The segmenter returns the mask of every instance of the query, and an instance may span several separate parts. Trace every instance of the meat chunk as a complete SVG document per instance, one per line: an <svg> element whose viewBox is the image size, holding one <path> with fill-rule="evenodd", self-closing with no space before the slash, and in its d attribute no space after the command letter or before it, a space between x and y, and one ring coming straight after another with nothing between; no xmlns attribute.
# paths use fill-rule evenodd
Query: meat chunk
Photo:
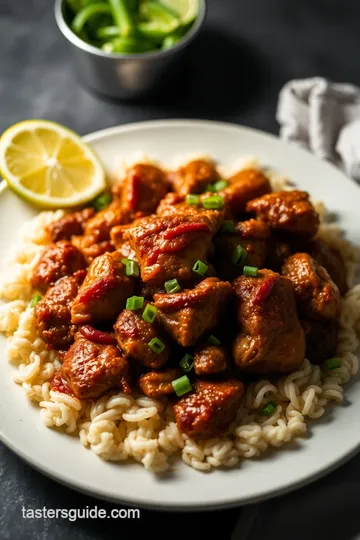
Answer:
<svg viewBox="0 0 360 540"><path fill-rule="evenodd" d="M70 310L72 302L76 296L86 274L85 270L81 270L70 276L66 276L57 281L55 285L50 288L40 302L37 303L34 309L35 321L40 337L52 348L64 350L72 343L76 330L76 326L71 323L71 314Z"/></svg>
<svg viewBox="0 0 360 540"><path fill-rule="evenodd" d="M288 257L294 253L294 245L284 241L280 238L274 235L267 242L268 247L267 252L267 257L265 262L264 267L272 270L277 272L281 272L281 269L285 261Z"/></svg>
<svg viewBox="0 0 360 540"><path fill-rule="evenodd" d="M43 293L59 279L65 276L71 275L77 271L86 268L87 264L85 259L80 251L73 245L66 241L61 241L47 246L41 256L39 261L33 271L31 282L34 287Z"/></svg>
<svg viewBox="0 0 360 540"><path fill-rule="evenodd" d="M167 281L175 278L182 282L192 281L197 277L192 269L197 259L206 262L206 258L214 231L210 222L206 216L200 215L192 216L174 215L172 216L154 218L150 217L134 222L133 226L127 229L125 235L135 252L141 268L141 277L144 282L157 286L162 286Z"/></svg>
<svg viewBox="0 0 360 540"><path fill-rule="evenodd" d="M125 239L125 233L128 227L129 226L115 226L111 231L111 240L114 245L116 250L120 252L123 258L128 258L132 260L136 260L136 255L128 240Z"/></svg>
<svg viewBox="0 0 360 540"><path fill-rule="evenodd" d="M267 224L259 220L252 219L242 222L236 223L233 233L219 234L214 238L214 242L216 253L216 258L215 265L218 277L231 281L237 277L242 271L244 264L260 268L264 266L267 253L267 244L271 234L270 229ZM238 246L244 249L247 257L238 263L232 262L234 253Z"/></svg>
<svg viewBox="0 0 360 540"><path fill-rule="evenodd" d="M331 278L337 286L342 296L348 291L347 274L345 266L341 254L335 249L331 247L323 241L319 240L310 240L304 250L304 251L308 253L322 266L327 270Z"/></svg>
<svg viewBox="0 0 360 540"><path fill-rule="evenodd" d="M236 214L240 213L244 211L247 203L253 199L261 196L271 191L271 187L269 181L261 171L254 169L243 169L229 178L229 185L222 191L220 193L228 203L233 213Z"/></svg>
<svg viewBox="0 0 360 540"><path fill-rule="evenodd" d="M282 269L282 274L288 277L291 281L299 311L305 316L316 318L325 318L330 319L339 317L341 306L341 297L337 287L330 277L325 268L320 265L309 255L305 253L297 253L287 258Z"/></svg>
<svg viewBox="0 0 360 540"><path fill-rule="evenodd" d="M57 221L50 223L47 228L53 243L61 240L70 240L72 236L81 235L83 234L85 225L88 220L94 216L95 212L94 208L85 208L84 210L77 212L67 214Z"/></svg>
<svg viewBox="0 0 360 540"><path fill-rule="evenodd" d="M128 393L130 392L129 379L129 365L127 360L123 356L116 346L96 343L87 339L79 331L75 336L75 341L65 355L63 364L60 371L62 379L67 382L75 395L79 399L97 398L111 388L119 388Z"/></svg>
<svg viewBox="0 0 360 540"><path fill-rule="evenodd" d="M306 342L306 356L311 363L316 364L320 364L327 359L335 356L338 340L339 323L333 319L328 320L302 319L301 323L304 329Z"/></svg>
<svg viewBox="0 0 360 540"><path fill-rule="evenodd" d="M134 294L134 279L125 275L125 267L121 260L121 255L116 252L111 253L107 253L96 258L90 266L85 279L72 305L71 312L71 320L73 324L91 324L113 322L118 314L125 307L126 299Z"/></svg>
<svg viewBox="0 0 360 540"><path fill-rule="evenodd" d="M167 363L169 356L169 347L160 330L157 324L146 322L142 317L142 310L138 311L132 311L124 309L115 323L114 328L118 344L121 349L124 353L126 357L129 357L143 365L152 369L158 369ZM148 344L155 338L159 338L165 346L163 350L155 352Z"/></svg>
<svg viewBox="0 0 360 540"><path fill-rule="evenodd" d="M95 238L89 234L84 236L73 236L71 239L71 243L79 249L85 258L88 264L91 264L93 260L97 257L106 253L114 251L114 246L111 241L107 240L101 241L97 243Z"/></svg>
<svg viewBox="0 0 360 540"><path fill-rule="evenodd" d="M229 359L226 350L222 347L206 344L201 344L195 349L194 360L194 370L195 374L200 376L216 374L225 371L229 365Z"/></svg>
<svg viewBox="0 0 360 540"><path fill-rule="evenodd" d="M220 179L219 175L214 165L209 161L198 159L200 160L194 160L181 167L176 171L169 174L170 181L173 185L174 189L179 195L194 194L199 194L204 192L208 184L211 184Z"/></svg>
<svg viewBox="0 0 360 540"><path fill-rule="evenodd" d="M240 326L240 331L233 344L233 355L235 363L241 370L260 374L273 373L289 373L296 370L301 364L305 357L305 341L304 332L298 318L292 285L289 279L269 270L260 270L257 277L242 276L236 279L233 285L237 304L237 319Z"/></svg>
<svg viewBox="0 0 360 540"><path fill-rule="evenodd" d="M124 209L132 213L139 212L153 213L160 201L169 190L169 183L164 172L156 166L149 164L140 164L135 165L128 170L126 177L122 186L121 202Z"/></svg>
<svg viewBox="0 0 360 540"><path fill-rule="evenodd" d="M181 376L181 371L176 368L165 369L167 370L156 371L152 371L145 374L141 376L138 382L140 388L143 393L149 397L154 398L160 398L161 396L174 394L175 392L173 387L171 383L175 380Z"/></svg>
<svg viewBox="0 0 360 540"><path fill-rule="evenodd" d="M85 236L90 236L92 243L98 243L110 240L110 230L115 226L129 223L131 220L130 213L123 208L118 200L113 200L107 207L100 211L91 219L87 223L85 229Z"/></svg>
<svg viewBox="0 0 360 540"><path fill-rule="evenodd" d="M232 293L232 289L229 282L222 282L218 278L208 278L199 283L195 288L172 294L154 294L154 305L158 310L158 319L160 323L171 336L175 340L183 347L187 347L195 344L199 338L203 336L209 330L216 326Z"/></svg>
<svg viewBox="0 0 360 540"><path fill-rule="evenodd" d="M266 222L273 229L285 233L309 238L314 236L317 233L319 225L319 217L309 199L308 193L301 191L294 190L292 191L281 191L267 194L263 196L250 201L246 206L246 212L255 212L256 216Z"/></svg>
<svg viewBox="0 0 360 540"><path fill-rule="evenodd" d="M184 433L190 437L194 437L204 439L214 437L222 434L226 432L232 422L235 421L237 413L244 391L244 385L238 380L234 380L230 379L225 382L196 381L194 385L194 392L181 398L173 407L176 419L177 427Z"/></svg>

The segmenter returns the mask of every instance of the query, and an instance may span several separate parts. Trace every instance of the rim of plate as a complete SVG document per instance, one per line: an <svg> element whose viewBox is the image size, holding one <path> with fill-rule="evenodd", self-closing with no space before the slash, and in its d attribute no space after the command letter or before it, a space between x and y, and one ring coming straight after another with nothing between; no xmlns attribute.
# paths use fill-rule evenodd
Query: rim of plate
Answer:
<svg viewBox="0 0 360 540"><path fill-rule="evenodd" d="M211 511L250 505L258 502L262 502L294 491L312 483L338 468L345 463L360 451L360 440L343 453L340 458L335 456L325 464L308 473L301 476L298 481L282 482L281 487L269 488L262 493L246 497L235 496L232 500L223 502L209 501L194 504L170 503L168 501L156 502L149 500L137 500L133 497L129 498L123 495L117 497L110 495L105 488L89 486L78 480L70 477L45 465L28 453L24 448L13 443L5 434L0 431L0 441L27 463L40 472L59 483L71 489L104 501L158 511L179 512L202 512L207 510ZM128 132L146 129L155 129L183 127L225 128L229 130L247 132L279 143L294 149L294 144L283 141L273 134L235 123L204 120L170 119L172 120L152 120L125 124L96 131L81 137L87 144ZM318 161L321 161L303 147L296 146L296 151L311 156ZM353 181L343 173L343 181L355 188ZM0 196L8 188L4 180L0 186ZM325 161L322 165L334 171L336 167ZM237 469L227 471L237 473ZM144 475L149 473L144 470Z"/></svg>

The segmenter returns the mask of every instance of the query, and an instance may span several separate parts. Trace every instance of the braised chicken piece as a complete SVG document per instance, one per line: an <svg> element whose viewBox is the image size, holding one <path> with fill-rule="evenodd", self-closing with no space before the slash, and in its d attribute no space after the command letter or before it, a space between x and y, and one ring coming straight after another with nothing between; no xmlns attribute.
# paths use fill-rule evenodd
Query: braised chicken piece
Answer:
<svg viewBox="0 0 360 540"><path fill-rule="evenodd" d="M269 270L260 270L257 277L241 276L235 280L233 284L237 305L237 319L240 326L240 331L233 344L233 355L235 363L242 370L258 374L277 373L290 373L299 368L305 357L305 338L303 329L298 318L292 285L289 279Z"/></svg>
<svg viewBox="0 0 360 540"><path fill-rule="evenodd" d="M259 268L263 267L267 253L267 246L271 233L270 229L267 224L259 220L251 219L246 221L235 223L233 232L217 234L214 239L216 258L214 263L216 268L217 274L220 278L231 281L241 274L244 265L253 266ZM244 250L244 255L235 261L237 249Z"/></svg>
<svg viewBox="0 0 360 540"><path fill-rule="evenodd" d="M196 375L203 376L220 373L226 370L229 366L229 361L227 352L223 347L211 345L206 343L202 343L196 347L194 355L194 371Z"/></svg>
<svg viewBox="0 0 360 540"><path fill-rule="evenodd" d="M167 363L169 356L170 348L157 324L146 322L142 317L143 310L132 311L125 308L120 314L114 326L117 341L119 346L125 355L130 358L151 369L158 369ZM155 345L152 347L153 340L155 340Z"/></svg>
<svg viewBox="0 0 360 540"><path fill-rule="evenodd" d="M69 385L75 396L79 399L84 399L97 398L112 388L122 389L126 393L130 393L131 389L129 383L129 366L128 362L114 344L101 343L85 338L80 330L75 336L75 341L65 355L63 364L60 370L60 377ZM101 335L106 336L110 339L111 335L99 332L95 339L101 339Z"/></svg>
<svg viewBox="0 0 360 540"><path fill-rule="evenodd" d="M129 223L131 219L129 212L123 208L118 200L114 200L104 209L96 213L96 215L86 223L84 234L91 238L92 243L97 243L110 240L110 232L112 227Z"/></svg>
<svg viewBox="0 0 360 540"><path fill-rule="evenodd" d="M127 225L121 225L114 227L111 231L111 240L116 250L120 252L123 258L127 258L133 260L137 260L135 252L131 246L128 240L125 239L126 230L131 226Z"/></svg>
<svg viewBox="0 0 360 540"><path fill-rule="evenodd" d="M41 256L33 271L31 281L33 287L43 293L59 279L65 276L71 275L77 271L86 268L87 264L85 259L81 252L74 246L65 240L47 246Z"/></svg>
<svg viewBox="0 0 360 540"><path fill-rule="evenodd" d="M207 217L203 215L188 216L180 215L144 218L134 222L133 226L127 229L124 237L129 240L131 246L134 250L141 269L141 277L144 282L157 286L163 286L166 281L177 278L180 282L194 281L197 276L193 269L194 264L199 260L206 263L206 258L214 232L211 223Z"/></svg>
<svg viewBox="0 0 360 540"><path fill-rule="evenodd" d="M330 319L339 317L341 306L341 298L339 290L335 284L331 279L326 269L320 265L309 255L305 253L297 253L286 259L282 269L282 274L288 277L291 281L299 311L302 315L314 318L325 318Z"/></svg>
<svg viewBox="0 0 360 540"><path fill-rule="evenodd" d="M72 305L71 312L71 322L74 324L91 324L113 322L118 314L125 306L127 298L133 295L135 286L134 279L125 275L125 266L121 261L121 254L114 252L112 253L106 253L96 258L89 267L86 277Z"/></svg>
<svg viewBox="0 0 360 540"><path fill-rule="evenodd" d="M232 293L232 289L229 282L222 282L217 278L213 277L202 280L194 289L188 289L177 293L169 294L154 294L154 304L158 311L158 319L160 323L169 335L182 346L186 347L194 345L205 333L216 326Z"/></svg>
<svg viewBox="0 0 360 540"><path fill-rule="evenodd" d="M306 345L306 357L312 364L319 364L335 355L338 342L339 323L333 319L327 320L303 319L301 321L305 333Z"/></svg>
<svg viewBox="0 0 360 540"><path fill-rule="evenodd" d="M181 431L190 437L195 437L203 439L214 437L225 432L236 418L237 413L244 391L244 386L240 380L230 379L223 382L197 380L194 385L193 392L181 398L173 407L175 415L177 426Z"/></svg>
<svg viewBox="0 0 360 540"><path fill-rule="evenodd" d="M204 192L208 185L212 184L220 179L219 175L213 163L205 160L197 159L199 160L194 160L179 168L177 171L169 173L169 178L176 193L184 196L188 194L199 194Z"/></svg>
<svg viewBox="0 0 360 540"><path fill-rule="evenodd" d="M95 258L105 253L114 251L114 246L112 242L108 240L105 240L97 243L94 237L90 235L85 236L73 236L71 239L71 243L79 249L85 258L89 266Z"/></svg>
<svg viewBox="0 0 360 540"><path fill-rule="evenodd" d="M56 242L60 240L70 240L72 236L81 235L84 233L84 228L87 221L94 216L95 212L94 208L85 208L84 210L77 212L67 214L57 221L50 223L47 227L47 231L49 232L52 242Z"/></svg>
<svg viewBox="0 0 360 540"><path fill-rule="evenodd" d="M218 193L224 197L225 201L229 204L231 210L235 215L244 211L247 203L251 200L270 192L271 188L269 181L261 171L254 169L243 169L228 179L229 185L223 190Z"/></svg>
<svg viewBox="0 0 360 540"><path fill-rule="evenodd" d="M76 296L86 274L86 270L80 270L71 276L66 276L57 281L54 286L50 287L43 298L37 303L34 309L35 323L40 337L52 348L64 350L72 343L74 335L76 331L76 326L71 323L71 314L70 310L72 302Z"/></svg>
<svg viewBox="0 0 360 540"><path fill-rule="evenodd" d="M319 216L310 201L308 193L301 191L294 190L292 191L282 191L270 193L258 198L254 199L247 203L246 208L246 212L254 212L258 218L263 220L274 230L291 235L309 238L313 237L317 233L319 226Z"/></svg>
<svg viewBox="0 0 360 540"><path fill-rule="evenodd" d="M138 383L140 388L143 393L149 397L156 399L166 395L170 395L176 393L171 383L182 375L180 369L175 368L171 368L160 371L152 371L145 374L140 377Z"/></svg>
<svg viewBox="0 0 360 540"><path fill-rule="evenodd" d="M337 286L342 296L348 291L347 278L346 279L347 274L343 259L342 258L340 253L335 249L327 245L324 241L318 240L311 240L306 244L304 251L308 253L322 266L327 270L331 278Z"/></svg>
<svg viewBox="0 0 360 540"><path fill-rule="evenodd" d="M149 164L140 164L135 165L128 170L126 177L121 187L121 203L123 208L130 213L140 212L153 213L162 198L165 196L169 189L169 183L164 172L156 166Z"/></svg>

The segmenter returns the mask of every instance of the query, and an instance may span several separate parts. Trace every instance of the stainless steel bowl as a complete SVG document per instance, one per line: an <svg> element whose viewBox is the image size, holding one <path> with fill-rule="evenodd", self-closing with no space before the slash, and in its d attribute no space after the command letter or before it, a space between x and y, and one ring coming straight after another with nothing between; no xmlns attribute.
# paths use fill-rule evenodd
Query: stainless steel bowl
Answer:
<svg viewBox="0 0 360 540"><path fill-rule="evenodd" d="M74 34L65 21L64 12L65 0L55 0L55 16L59 29L71 45L76 62L78 71L85 85L96 92L115 99L133 99L140 98L159 91L174 79L182 66L188 48L198 34L205 18L206 10L206 0L199 0L199 14L191 29L179 43L171 49L139 54L127 54L107 53L83 41Z"/></svg>

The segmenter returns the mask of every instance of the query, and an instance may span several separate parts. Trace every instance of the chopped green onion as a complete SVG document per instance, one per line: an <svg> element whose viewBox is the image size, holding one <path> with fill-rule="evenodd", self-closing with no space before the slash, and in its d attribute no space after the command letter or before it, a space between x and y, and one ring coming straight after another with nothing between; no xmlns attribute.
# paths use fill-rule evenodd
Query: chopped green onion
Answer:
<svg viewBox="0 0 360 540"><path fill-rule="evenodd" d="M35 294L32 298L29 305L33 308L42 298L43 297L39 294Z"/></svg>
<svg viewBox="0 0 360 540"><path fill-rule="evenodd" d="M232 256L232 263L235 264L241 264L245 261L247 254L246 250L240 245L238 245L234 250Z"/></svg>
<svg viewBox="0 0 360 540"><path fill-rule="evenodd" d="M207 184L205 188L205 189L204 193L209 192L213 192L213 193L215 192L214 185L215 184Z"/></svg>
<svg viewBox="0 0 360 540"><path fill-rule="evenodd" d="M220 346L221 342L216 336L212 335L210 335L208 339L208 343L211 345L216 346Z"/></svg>
<svg viewBox="0 0 360 540"><path fill-rule="evenodd" d="M221 227L221 232L224 233L231 233L235 231L235 224L233 220L224 220Z"/></svg>
<svg viewBox="0 0 360 540"><path fill-rule="evenodd" d="M159 338L155 337L148 343L149 348L155 353L158 354L162 354L160 353L164 351L165 345Z"/></svg>
<svg viewBox="0 0 360 540"><path fill-rule="evenodd" d="M217 192L218 192L224 189L228 186L228 182L225 180L218 180L213 186L214 191Z"/></svg>
<svg viewBox="0 0 360 540"><path fill-rule="evenodd" d="M339 358L331 358L326 360L326 365L329 370L337 369L337 368L341 367L341 359Z"/></svg>
<svg viewBox="0 0 360 540"><path fill-rule="evenodd" d="M186 372L190 372L192 369L194 365L194 357L190 354L187 353L182 359L179 364L180 368L184 371Z"/></svg>
<svg viewBox="0 0 360 540"><path fill-rule="evenodd" d="M167 281L164 286L167 293L176 293L180 291L181 289L181 287L177 279L173 279L168 281Z"/></svg>
<svg viewBox="0 0 360 540"><path fill-rule="evenodd" d="M192 268L192 271L201 276L204 276L206 273L209 267L204 263L200 260L197 260Z"/></svg>
<svg viewBox="0 0 360 540"><path fill-rule="evenodd" d="M244 266L243 271L243 273L245 276L256 277L258 276L258 268L256 267L248 266Z"/></svg>
<svg viewBox="0 0 360 540"><path fill-rule="evenodd" d="M156 317L158 311L156 307L150 304L147 304L142 315L142 317L145 321L149 323L153 323L155 321Z"/></svg>
<svg viewBox="0 0 360 540"><path fill-rule="evenodd" d="M185 375L171 382L174 389L177 396L179 397L191 391L192 387L189 378Z"/></svg>
<svg viewBox="0 0 360 540"><path fill-rule="evenodd" d="M186 194L185 202L188 204L192 205L196 205L198 204L200 200L200 196L199 195L189 194L187 196Z"/></svg>
<svg viewBox="0 0 360 540"><path fill-rule="evenodd" d="M132 259L124 258L122 258L124 259L121 259L121 261L126 267L127 263Z"/></svg>
<svg viewBox="0 0 360 540"><path fill-rule="evenodd" d="M204 208L209 209L222 209L224 206L224 198L218 195L214 195L207 198L203 200L203 204Z"/></svg>
<svg viewBox="0 0 360 540"><path fill-rule="evenodd" d="M105 208L111 203L112 199L112 198L111 194L106 192L100 195L94 200L92 205L95 209L97 211L103 210Z"/></svg>
<svg viewBox="0 0 360 540"><path fill-rule="evenodd" d="M272 416L276 410L277 409L277 405L274 401L270 401L260 410L260 414L266 416Z"/></svg>
<svg viewBox="0 0 360 540"><path fill-rule="evenodd" d="M126 264L126 268L125 270L126 276L131 277L138 277L140 274L140 270L139 265L136 261L130 260L128 260Z"/></svg>
<svg viewBox="0 0 360 540"><path fill-rule="evenodd" d="M131 310L137 310L143 307L144 303L144 297L134 296L127 298L126 307L126 309Z"/></svg>

